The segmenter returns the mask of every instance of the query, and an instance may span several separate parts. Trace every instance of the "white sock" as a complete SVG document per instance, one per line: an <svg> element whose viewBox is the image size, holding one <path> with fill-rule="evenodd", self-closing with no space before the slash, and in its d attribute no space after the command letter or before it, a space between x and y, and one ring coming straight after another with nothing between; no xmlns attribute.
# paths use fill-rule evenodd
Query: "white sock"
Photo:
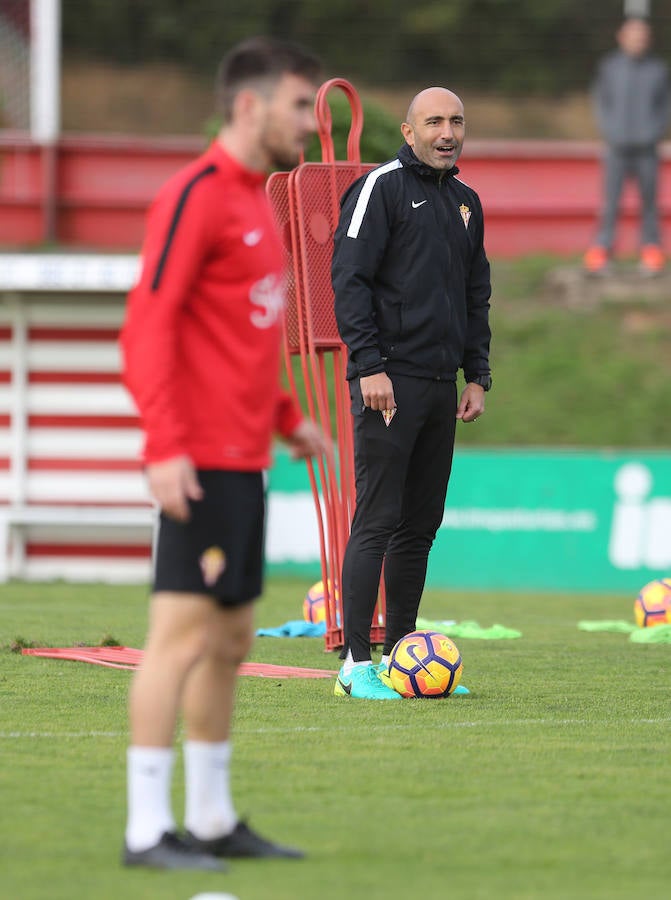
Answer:
<svg viewBox="0 0 671 900"><path fill-rule="evenodd" d="M230 791L230 763L232 748L230 741L215 743L195 741L185 741L184 747L185 781L186 794L185 827L197 837L204 840L209 840L231 833L238 821L234 808Z"/></svg>
<svg viewBox="0 0 671 900"><path fill-rule="evenodd" d="M387 655L382 655L381 659L381 663L387 668L389 667L390 655L391 654L385 654Z"/></svg>
<svg viewBox="0 0 671 900"><path fill-rule="evenodd" d="M134 852L142 851L156 844L165 832L175 830L175 822L172 814L170 802L172 772L174 760L174 752L172 748L148 747L131 747L127 750L127 793L128 813L125 837L128 849Z"/></svg>
<svg viewBox="0 0 671 900"><path fill-rule="evenodd" d="M344 675L349 675L355 666L364 665L372 665L372 659L365 660L359 661L354 661L353 659L351 650L348 650L346 657L343 663L342 669Z"/></svg>

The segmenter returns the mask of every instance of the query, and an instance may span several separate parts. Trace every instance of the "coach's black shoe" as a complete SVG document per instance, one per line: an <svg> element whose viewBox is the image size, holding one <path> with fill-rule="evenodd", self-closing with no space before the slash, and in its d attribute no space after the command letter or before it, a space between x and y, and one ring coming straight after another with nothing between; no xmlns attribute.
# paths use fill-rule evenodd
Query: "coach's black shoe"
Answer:
<svg viewBox="0 0 671 900"><path fill-rule="evenodd" d="M274 843L262 837L251 829L245 822L239 821L231 833L219 838L208 840L201 840L190 832L186 831L186 840L197 850L217 857L234 858L284 858L301 859L306 855L300 850Z"/></svg>
<svg viewBox="0 0 671 900"><path fill-rule="evenodd" d="M165 832L157 844L142 851L132 851L125 845L122 860L124 866L142 866L163 869L192 869L216 871L224 871L226 866L213 855L199 849L188 842L183 840L173 832Z"/></svg>

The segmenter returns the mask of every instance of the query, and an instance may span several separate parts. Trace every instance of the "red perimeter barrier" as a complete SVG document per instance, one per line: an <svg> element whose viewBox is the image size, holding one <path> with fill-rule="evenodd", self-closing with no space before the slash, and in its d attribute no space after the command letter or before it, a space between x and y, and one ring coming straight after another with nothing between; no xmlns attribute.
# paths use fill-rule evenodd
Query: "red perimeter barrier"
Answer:
<svg viewBox="0 0 671 900"><path fill-rule="evenodd" d="M42 245L49 211L53 212L55 233L51 238L65 247L85 249L138 250L143 237L145 211L163 181L205 149L203 138L144 139L103 135L67 135L55 145L54 197L49 201L49 158L22 133L0 131L0 246L27 248ZM461 177L479 192L485 210L487 251L491 257L513 257L541 252L568 255L582 253L594 236L601 195L600 143L596 142L544 141L480 141L467 139L460 163ZM638 200L631 186L624 193L617 248L622 253L634 253L638 243ZM671 249L671 143L662 148L662 169L659 195L664 242ZM390 158L397 148L389 147Z"/></svg>

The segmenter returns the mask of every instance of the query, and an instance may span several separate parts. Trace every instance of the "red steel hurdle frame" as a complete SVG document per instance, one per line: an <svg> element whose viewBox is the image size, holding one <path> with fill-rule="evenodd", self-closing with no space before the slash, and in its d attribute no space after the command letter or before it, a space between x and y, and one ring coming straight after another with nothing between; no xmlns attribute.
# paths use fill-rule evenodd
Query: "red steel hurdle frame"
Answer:
<svg viewBox="0 0 671 900"><path fill-rule="evenodd" d="M342 604L339 588L340 574L355 504L355 491L350 400L345 378L347 351L340 338L335 319L331 275L332 243L340 212L340 198L348 186L360 175L374 168L374 164L362 164L360 156L360 140L363 127L363 110L358 94L346 79L335 78L323 83L317 94L315 108L322 158L320 163L302 163L290 173L275 173L268 179L267 190L284 243L287 259L287 303L284 351L289 387L295 399L299 397L291 359L299 355L308 413L332 439L332 448L323 459L308 463L309 478L316 506L322 573L326 602L326 651L342 647L344 642ZM332 118L326 95L334 88L342 89L351 107L351 124L347 142L347 161L336 161L332 134ZM384 639L385 605L384 589L382 583L371 630L371 644L381 644Z"/></svg>

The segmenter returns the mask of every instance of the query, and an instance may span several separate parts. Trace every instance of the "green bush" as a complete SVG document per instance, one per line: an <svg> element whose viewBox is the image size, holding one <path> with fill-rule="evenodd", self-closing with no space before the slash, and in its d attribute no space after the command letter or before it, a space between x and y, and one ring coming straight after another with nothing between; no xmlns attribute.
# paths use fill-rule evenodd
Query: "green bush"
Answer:
<svg viewBox="0 0 671 900"><path fill-rule="evenodd" d="M395 155L402 141L399 123L379 105L365 98L362 102L364 117L364 124L360 145L362 162L382 162ZM336 157L343 160L347 158L346 147L352 119L351 110L347 99L341 90L335 88L327 95L332 116L332 126L331 131ZM321 161L322 155L319 138L315 135L306 151L306 161ZM221 119L217 116L213 116L206 122L204 130L206 136L210 141L216 136L221 126Z"/></svg>
<svg viewBox="0 0 671 900"><path fill-rule="evenodd" d="M360 146L362 162L383 162L394 156L402 142L399 122L375 102L362 98L364 121ZM347 141L352 121L350 105L345 95L340 89L335 88L328 93L328 100L332 116L332 136L336 159L347 159ZM319 139L315 137L306 153L306 161L320 161L322 157Z"/></svg>

